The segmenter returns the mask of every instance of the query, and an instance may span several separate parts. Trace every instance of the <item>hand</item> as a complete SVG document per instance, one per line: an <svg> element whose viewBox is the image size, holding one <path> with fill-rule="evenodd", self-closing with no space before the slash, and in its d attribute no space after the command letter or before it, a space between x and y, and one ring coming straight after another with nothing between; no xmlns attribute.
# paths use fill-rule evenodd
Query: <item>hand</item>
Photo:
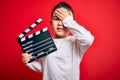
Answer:
<svg viewBox="0 0 120 80"><path fill-rule="evenodd" d="M61 21L67 17L69 16L73 16L72 12L64 8L59 8L57 9L56 9L54 13Z"/></svg>
<svg viewBox="0 0 120 80"><path fill-rule="evenodd" d="M26 64L29 62L32 57L31 54L25 53L23 53L22 56L22 62Z"/></svg>

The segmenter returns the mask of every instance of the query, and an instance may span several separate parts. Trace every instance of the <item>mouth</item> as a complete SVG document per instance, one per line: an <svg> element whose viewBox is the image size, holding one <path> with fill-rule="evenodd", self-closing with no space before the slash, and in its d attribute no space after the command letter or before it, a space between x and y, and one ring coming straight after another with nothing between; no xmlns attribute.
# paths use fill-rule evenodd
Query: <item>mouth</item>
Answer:
<svg viewBox="0 0 120 80"><path fill-rule="evenodd" d="M57 31L63 31L65 29L63 28L57 28Z"/></svg>

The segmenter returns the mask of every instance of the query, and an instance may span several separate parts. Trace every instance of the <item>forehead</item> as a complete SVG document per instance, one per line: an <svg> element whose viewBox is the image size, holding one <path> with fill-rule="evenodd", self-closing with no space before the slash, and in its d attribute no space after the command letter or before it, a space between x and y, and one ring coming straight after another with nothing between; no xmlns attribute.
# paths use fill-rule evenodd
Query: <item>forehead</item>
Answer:
<svg viewBox="0 0 120 80"><path fill-rule="evenodd" d="M57 10L59 9L63 11L67 11L69 10L63 7L60 8L58 8L53 11L53 13Z"/></svg>
<svg viewBox="0 0 120 80"><path fill-rule="evenodd" d="M71 11L63 7L59 8L58 8L53 11L53 15L52 16L56 15L55 14L55 11L59 9L61 9L63 11L70 11L71 13Z"/></svg>

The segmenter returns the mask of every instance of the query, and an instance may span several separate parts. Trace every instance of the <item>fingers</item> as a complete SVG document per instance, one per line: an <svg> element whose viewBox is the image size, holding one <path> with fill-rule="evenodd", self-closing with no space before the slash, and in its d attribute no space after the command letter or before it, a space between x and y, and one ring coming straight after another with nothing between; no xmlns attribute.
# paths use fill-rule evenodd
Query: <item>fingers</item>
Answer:
<svg viewBox="0 0 120 80"><path fill-rule="evenodd" d="M60 9L58 9L55 11L55 15L61 20L63 20L65 17L66 16L64 11Z"/></svg>
<svg viewBox="0 0 120 80"><path fill-rule="evenodd" d="M57 11L55 11L55 15L61 20L63 19L63 15Z"/></svg>
<svg viewBox="0 0 120 80"><path fill-rule="evenodd" d="M27 64L30 60L32 58L31 54L25 53L22 54L22 59L23 63Z"/></svg>
<svg viewBox="0 0 120 80"><path fill-rule="evenodd" d="M55 10L55 15L61 20L62 20L67 17L70 16L72 16L72 13L70 13L71 11L66 10L68 9L61 8L59 8Z"/></svg>
<svg viewBox="0 0 120 80"><path fill-rule="evenodd" d="M60 8L55 10L57 11L55 12L58 12L58 14L63 15L64 15L65 12L66 11Z"/></svg>

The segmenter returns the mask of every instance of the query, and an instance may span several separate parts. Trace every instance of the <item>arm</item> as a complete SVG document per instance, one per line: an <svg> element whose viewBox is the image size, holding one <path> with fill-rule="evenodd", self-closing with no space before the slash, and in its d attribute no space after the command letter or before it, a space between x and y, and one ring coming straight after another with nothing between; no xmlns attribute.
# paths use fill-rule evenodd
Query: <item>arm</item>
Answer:
<svg viewBox="0 0 120 80"><path fill-rule="evenodd" d="M34 71L38 72L42 72L42 66L40 62L35 61L33 62L25 64L28 66L28 67Z"/></svg>
<svg viewBox="0 0 120 80"><path fill-rule="evenodd" d="M80 53L83 54L93 42L94 38L89 31L88 31L83 27L78 24L78 22L77 24L75 20L73 20L73 16L72 12L64 8L60 8L55 11L56 16L60 19L65 27L69 28L73 35L76 39L75 41L78 49L79 49Z"/></svg>
<svg viewBox="0 0 120 80"><path fill-rule="evenodd" d="M89 31L88 31L82 26L81 26L77 23L76 23L75 19L74 21L72 16L69 16L62 21L64 26L69 28L69 29L73 35L76 39L76 43L78 48L80 49L81 53L84 53L93 42L94 38Z"/></svg>
<svg viewBox="0 0 120 80"><path fill-rule="evenodd" d="M31 69L38 72L42 72L42 65L40 61L39 62L35 61L34 61L30 63L28 63L32 57L31 55L27 53L23 53L22 56L22 61L25 65L26 63L26 67L27 66Z"/></svg>

